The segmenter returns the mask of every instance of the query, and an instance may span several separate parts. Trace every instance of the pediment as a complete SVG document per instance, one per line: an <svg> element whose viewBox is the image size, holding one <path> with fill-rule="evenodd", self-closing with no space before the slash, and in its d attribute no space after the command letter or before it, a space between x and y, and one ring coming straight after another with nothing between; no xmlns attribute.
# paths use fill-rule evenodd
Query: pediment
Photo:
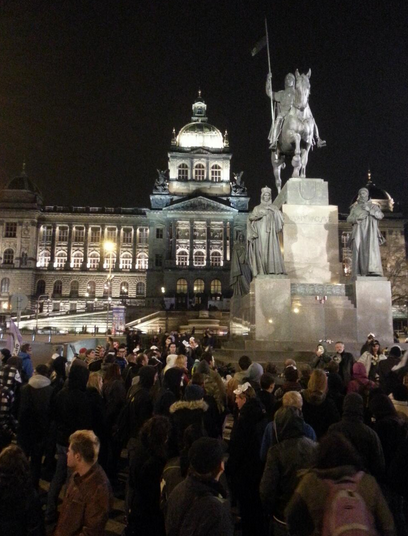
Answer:
<svg viewBox="0 0 408 536"><path fill-rule="evenodd" d="M236 214L239 211L231 207L228 207L219 202L213 200L202 196L198 196L198 197L179 202L170 206L163 208L163 211L170 211L195 212L200 211L222 213Z"/></svg>

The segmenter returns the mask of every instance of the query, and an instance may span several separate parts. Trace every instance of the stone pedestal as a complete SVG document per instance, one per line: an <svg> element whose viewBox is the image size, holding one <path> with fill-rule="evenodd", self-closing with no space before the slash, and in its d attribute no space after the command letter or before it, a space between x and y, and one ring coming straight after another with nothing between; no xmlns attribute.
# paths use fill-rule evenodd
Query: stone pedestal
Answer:
<svg viewBox="0 0 408 536"><path fill-rule="evenodd" d="M357 310L357 340L361 341L365 341L368 333L373 332L382 345L388 345L393 343L393 330L391 300L391 284L386 278L378 277L365 277L357 276L355 283L355 298Z"/></svg>
<svg viewBox="0 0 408 536"><path fill-rule="evenodd" d="M253 293L254 298L253 302L254 314L255 336L256 340L281 341L286 341L290 339L291 292L290 280L285 276L264 275L256 277L251 283L251 293Z"/></svg>
<svg viewBox="0 0 408 536"><path fill-rule="evenodd" d="M341 276L341 264L339 260L338 211L336 206L329 205L327 183L321 179L292 178L287 182L273 204L283 209L284 221L283 238L284 260L288 276L294 280L306 283L339 283Z"/></svg>

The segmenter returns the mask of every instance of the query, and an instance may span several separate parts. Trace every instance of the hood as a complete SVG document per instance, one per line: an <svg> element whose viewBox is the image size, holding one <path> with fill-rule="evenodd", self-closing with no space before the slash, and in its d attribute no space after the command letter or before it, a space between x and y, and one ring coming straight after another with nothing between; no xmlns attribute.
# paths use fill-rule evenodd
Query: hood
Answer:
<svg viewBox="0 0 408 536"><path fill-rule="evenodd" d="M364 364L360 362L358 362L353 364L353 379L367 379L367 377L366 368Z"/></svg>
<svg viewBox="0 0 408 536"><path fill-rule="evenodd" d="M139 374L140 379L139 382L140 386L146 388L146 389L150 389L154 384L156 373L156 369L153 367L148 365L141 368Z"/></svg>
<svg viewBox="0 0 408 536"><path fill-rule="evenodd" d="M248 400L243 406L240 411L240 417L244 417L247 419L251 419L254 425L264 417L265 411L263 406L259 399L255 397Z"/></svg>
<svg viewBox="0 0 408 536"><path fill-rule="evenodd" d="M369 405L369 409L377 420L387 417L397 417L397 413L394 405L388 396L384 394L379 394L370 400Z"/></svg>
<svg viewBox="0 0 408 536"><path fill-rule="evenodd" d="M19 351L18 357L22 359L22 360L29 359L30 359L30 355L28 353L24 352Z"/></svg>
<svg viewBox="0 0 408 536"><path fill-rule="evenodd" d="M278 443L287 439L300 437L304 435L303 431L304 427L304 421L298 409L293 407L282 407L275 413L275 432L277 435Z"/></svg>
<svg viewBox="0 0 408 536"><path fill-rule="evenodd" d="M35 389L41 389L41 388L49 386L51 384L51 380L47 377L42 375L36 374L29 379L29 380L28 384Z"/></svg>
<svg viewBox="0 0 408 536"><path fill-rule="evenodd" d="M263 368L259 363L255 362L253 362L249 367L247 371L247 375L246 377L251 381L253 381L259 383L261 377L263 373Z"/></svg>
<svg viewBox="0 0 408 536"><path fill-rule="evenodd" d="M357 417L362 420L364 415L364 405L363 398L357 393L350 393L345 396L343 404L343 416L348 416Z"/></svg>
<svg viewBox="0 0 408 536"><path fill-rule="evenodd" d="M78 389L85 392L87 383L89 376L89 370L85 366L71 365L69 374L68 387L70 390L74 389Z"/></svg>
<svg viewBox="0 0 408 536"><path fill-rule="evenodd" d="M171 391L178 399L180 397L180 393L181 385L183 374L183 370L177 367L175 368L171 368L167 370L164 376L163 387Z"/></svg>
<svg viewBox="0 0 408 536"><path fill-rule="evenodd" d="M203 400L200 400L196 401L178 401L174 403L170 406L170 410L169 410L171 414L176 412L176 411L185 409L186 410L198 410L207 411L208 409L208 404Z"/></svg>
<svg viewBox="0 0 408 536"><path fill-rule="evenodd" d="M209 365L206 360L202 360L197 367L196 372L198 372L204 374L210 374L210 369Z"/></svg>
<svg viewBox="0 0 408 536"><path fill-rule="evenodd" d="M344 388L344 384L342 379L340 375L336 373L329 373L328 376L328 388L330 392L335 393L342 393L342 392Z"/></svg>

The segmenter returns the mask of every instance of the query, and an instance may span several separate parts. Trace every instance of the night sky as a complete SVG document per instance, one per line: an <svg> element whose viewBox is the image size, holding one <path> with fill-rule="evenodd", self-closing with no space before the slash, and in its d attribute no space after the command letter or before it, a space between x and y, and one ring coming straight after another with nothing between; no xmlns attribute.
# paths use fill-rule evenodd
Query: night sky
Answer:
<svg viewBox="0 0 408 536"><path fill-rule="evenodd" d="M19 173L24 157L28 173L43 192L46 204L90 206L148 206L157 168L166 169L173 126L177 131L191 119L191 107L199 87L207 104L209 121L223 132L227 128L233 154L232 171L242 171L253 205L258 203L261 186L274 184L267 139L270 126L270 102L264 91L267 68L266 49L253 58L249 52L257 40L263 36L263 15L268 14L274 90L282 89L286 73L312 68L310 106L327 147L311 152L307 175L329 181L330 201L345 211L358 188L366 183L367 169L371 169L373 181L407 207L408 133L408 88L407 1L289 1L259 2L255 0L89 1L66 1L12 0L0 2L0 185Z"/></svg>

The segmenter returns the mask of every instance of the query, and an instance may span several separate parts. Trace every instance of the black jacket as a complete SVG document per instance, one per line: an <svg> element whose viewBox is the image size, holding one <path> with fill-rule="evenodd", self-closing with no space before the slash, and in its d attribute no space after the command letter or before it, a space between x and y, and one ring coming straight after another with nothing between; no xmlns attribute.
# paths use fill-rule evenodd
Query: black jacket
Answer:
<svg viewBox="0 0 408 536"><path fill-rule="evenodd" d="M194 476L190 475L177 486L170 495L167 508L166 521L166 530L167 536L207 536L233 536L234 530L230 512L230 506L226 498L226 494L220 483L214 480L202 480Z"/></svg>
<svg viewBox="0 0 408 536"><path fill-rule="evenodd" d="M302 410L305 422L311 426L315 431L318 439L324 435L332 424L340 420L340 415L334 401L325 395L321 395L317 393L312 393L308 390L306 390L301 392L303 399L303 405Z"/></svg>
<svg viewBox="0 0 408 536"><path fill-rule="evenodd" d="M53 388L50 381L47 377L39 375L35 375L30 378L29 383L23 386L20 391L19 424L18 432L19 442L25 446L43 441L47 436L50 424L51 401L53 392Z"/></svg>

